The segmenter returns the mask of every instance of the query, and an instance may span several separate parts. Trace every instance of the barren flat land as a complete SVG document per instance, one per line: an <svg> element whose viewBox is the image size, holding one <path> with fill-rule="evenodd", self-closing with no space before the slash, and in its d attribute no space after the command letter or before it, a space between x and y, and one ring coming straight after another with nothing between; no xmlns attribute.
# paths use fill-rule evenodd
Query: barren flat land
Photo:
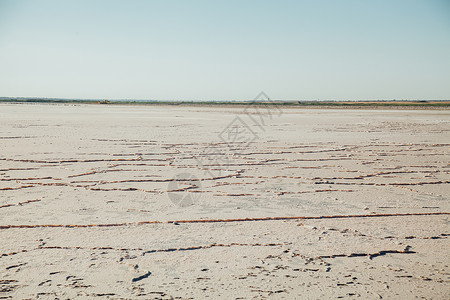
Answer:
<svg viewBox="0 0 450 300"><path fill-rule="evenodd" d="M381 299L448 299L450 294L450 203L450 110L366 109L280 109L275 106L222 107L4 103L0 107L0 298L61 299L96 296L113 299L266 299L318 299L341 298Z"/></svg>

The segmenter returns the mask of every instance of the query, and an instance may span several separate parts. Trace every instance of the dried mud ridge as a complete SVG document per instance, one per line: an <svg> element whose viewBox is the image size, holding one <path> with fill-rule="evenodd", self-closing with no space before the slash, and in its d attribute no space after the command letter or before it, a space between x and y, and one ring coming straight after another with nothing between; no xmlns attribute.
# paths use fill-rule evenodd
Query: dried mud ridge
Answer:
<svg viewBox="0 0 450 300"><path fill-rule="evenodd" d="M147 250L140 248L124 248L102 247L96 247L66 246L45 246L45 242L37 247L32 249L23 249L19 251L15 251L13 252L0 254L0 257L10 256L33 251L40 250L53 250L51 249L60 250L92 250L90 251L99 250L130 251L141 251L143 256L147 254L160 253L177 252L198 250L207 249L218 247L225 247L225 248L238 246L249 247L271 247L282 246L286 244L280 243L269 243L265 244L257 243L228 243L230 244L213 243L208 245L173 248L161 249L155 249ZM6 268L11 269L20 266L18 265L13 265Z"/></svg>
<svg viewBox="0 0 450 300"><path fill-rule="evenodd" d="M238 246L243 247L276 247L288 245L290 243L269 243L265 244L257 243L231 243L227 244L215 243L211 243L213 244L196 246L173 248L147 250L140 248L124 248L102 247L92 247L70 246L48 246L40 245L33 249L23 249L19 251L8 253L0 254L0 257L15 255L22 253L40 250L88 250L92 251L99 250L103 251L105 250L122 251L126 252L133 251L139 251L143 257L148 254L161 253L181 252L186 251L191 251L209 249L217 247L224 247L226 248ZM404 250L381 250L377 252L367 253L366 252L360 253L340 254L324 255L312 257L293 252L292 255L293 257L297 256L301 257L307 261L310 262L317 260L341 258L366 257L370 259L388 254L415 254L416 252L411 250L411 246L406 246ZM19 267L26 264L19 264L17 265L11 265L5 269L11 269ZM287 253L291 250L284 250L283 253Z"/></svg>
<svg viewBox="0 0 450 300"><path fill-rule="evenodd" d="M1 205L0 208L4 208L14 206L21 206L25 204L36 202L42 201L39 199L35 199L33 200L29 200L22 202L20 202L16 204L9 204Z"/></svg>
<svg viewBox="0 0 450 300"><path fill-rule="evenodd" d="M133 226L151 224L170 224L193 223L216 223L239 222L264 221L302 220L332 219L364 218L387 217L418 216L445 215L450 215L448 212L430 212L428 213L403 213L381 214L348 215L315 216L272 217L256 218L221 219L205 219L183 220L159 221L149 221L133 222L121 223L99 224L81 224L77 225L71 224L48 224L26 225L1 225L0 229L34 228L78 228L101 227L110 227Z"/></svg>
<svg viewBox="0 0 450 300"><path fill-rule="evenodd" d="M388 254L414 254L417 252L409 250L411 248L407 246L404 250L383 250L373 253L358 253L344 254L324 255L318 256L313 259L315 259L319 260L324 259L329 259L345 257L345 258L360 257L367 257L370 259Z"/></svg>
<svg viewBox="0 0 450 300"><path fill-rule="evenodd" d="M146 250L141 248L135 248L131 249L125 248L101 247L92 247L90 248L78 246L69 247L65 246L40 246L32 250L43 249L48 249L71 250L105 250L128 251L143 251L142 254L143 255L155 253L174 252L185 251L198 250L219 247L247 246L254 247L267 247L282 246L286 244L280 243L270 243L266 244L256 243L233 243L225 244L217 243L213 243L208 245L202 246L196 246L175 248L159 249ZM17 254L21 252L15 252L13 254ZM3 256L11 255L11 254L7 254ZM32 251L28 250L24 252Z"/></svg>

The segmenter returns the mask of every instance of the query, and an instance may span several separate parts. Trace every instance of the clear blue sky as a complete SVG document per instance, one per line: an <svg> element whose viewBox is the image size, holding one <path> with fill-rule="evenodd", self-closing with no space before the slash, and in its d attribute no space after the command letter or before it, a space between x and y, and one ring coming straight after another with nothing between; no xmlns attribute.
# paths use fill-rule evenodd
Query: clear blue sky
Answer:
<svg viewBox="0 0 450 300"><path fill-rule="evenodd" d="M0 0L0 96L84 98L190 99L206 100L251 99L261 91L276 99L450 99L450 0L337 0L286 1L216 0L106 1L99 0L83 1L14 1Z"/></svg>

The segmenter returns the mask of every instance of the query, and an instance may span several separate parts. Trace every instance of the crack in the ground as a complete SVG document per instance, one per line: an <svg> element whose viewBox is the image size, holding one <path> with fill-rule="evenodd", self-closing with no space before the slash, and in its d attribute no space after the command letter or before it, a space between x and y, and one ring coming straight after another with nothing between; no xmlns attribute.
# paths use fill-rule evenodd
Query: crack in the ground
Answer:
<svg viewBox="0 0 450 300"><path fill-rule="evenodd" d="M338 219L359 218L371 218L392 217L415 216L450 215L448 212L430 212L426 213L403 213L381 214L348 215L312 216L273 217L255 218L222 219L205 219L183 220L161 221L154 220L154 221L129 222L123 223L97 224L81 224L77 225L71 224L47 224L25 225L0 225L0 230L10 229L27 228L79 228L102 227L110 227L133 226L149 224L164 224L197 223L217 223L240 222L267 221L277 221L300 220Z"/></svg>

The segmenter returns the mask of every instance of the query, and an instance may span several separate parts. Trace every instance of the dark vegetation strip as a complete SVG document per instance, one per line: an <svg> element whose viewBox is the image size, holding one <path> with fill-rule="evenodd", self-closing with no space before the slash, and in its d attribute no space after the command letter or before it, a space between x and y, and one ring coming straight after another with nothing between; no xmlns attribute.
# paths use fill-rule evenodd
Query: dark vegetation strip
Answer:
<svg viewBox="0 0 450 300"><path fill-rule="evenodd" d="M302 107L302 106L351 107L402 107L406 106L417 107L450 107L450 100L433 100L399 101L391 100L363 101L365 100L357 101L272 101L264 102L242 101L160 101L148 100L136 101L132 100L130 101L126 100L122 101L118 100L109 100L106 102L103 100L82 100L60 99L41 99L37 98L21 99L0 99L0 103L39 103L72 104L80 104L125 105L183 105L187 106L192 105L217 105L222 106L245 105L262 105Z"/></svg>

